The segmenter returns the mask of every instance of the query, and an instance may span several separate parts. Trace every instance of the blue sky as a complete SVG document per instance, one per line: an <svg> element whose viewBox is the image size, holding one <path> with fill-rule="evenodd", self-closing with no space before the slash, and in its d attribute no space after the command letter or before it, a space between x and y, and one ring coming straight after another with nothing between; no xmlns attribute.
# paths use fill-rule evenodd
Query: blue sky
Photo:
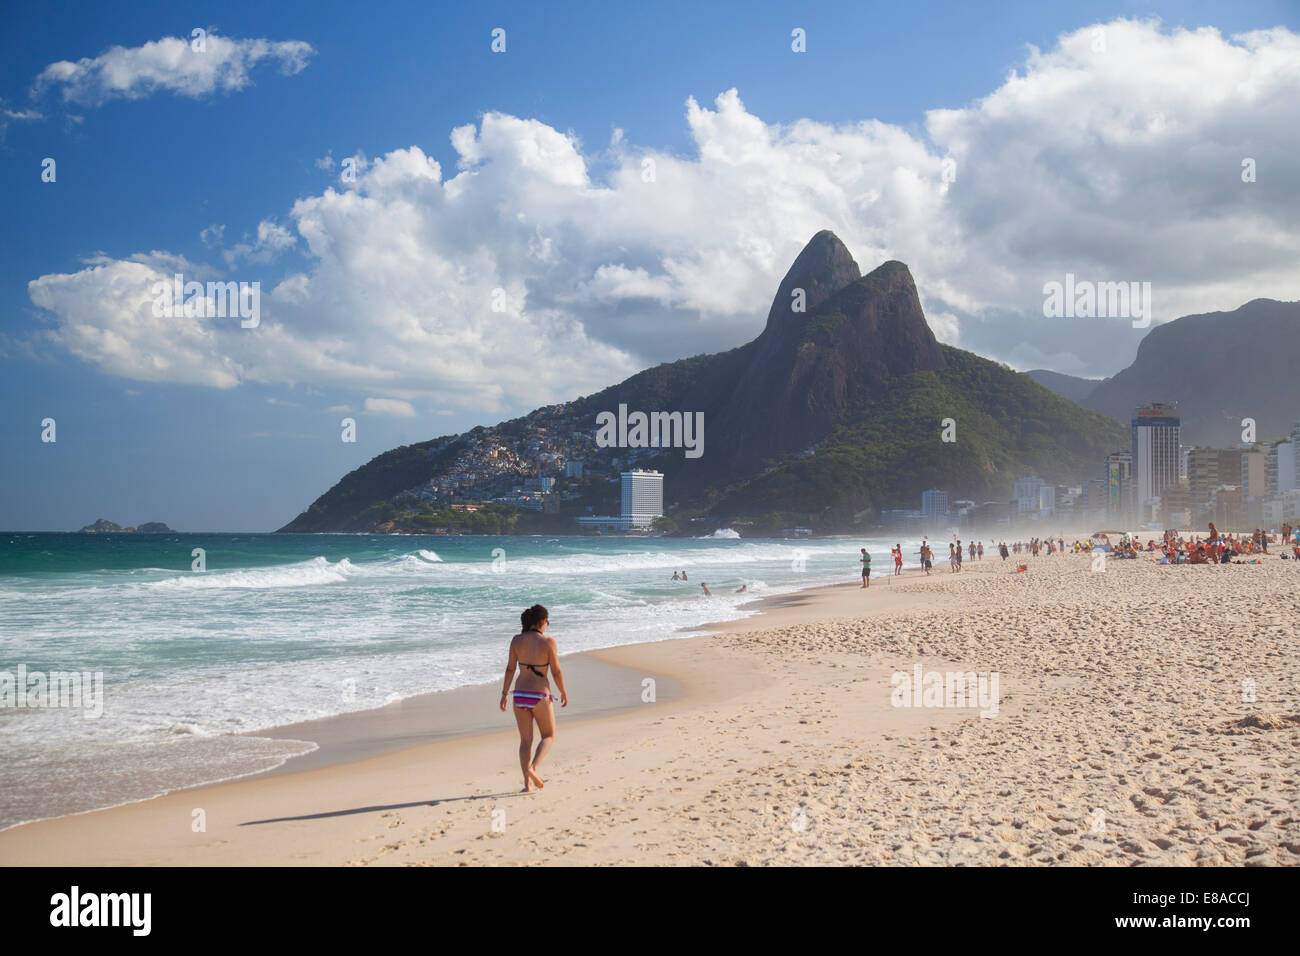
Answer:
<svg viewBox="0 0 1300 956"><path fill-rule="evenodd" d="M1292 51L1285 36L1250 63L1177 33L1211 25L1223 35L1300 25L1294 3L952 3L563 5L300 4L57 4L9 9L0 47L0 205L7 254L0 262L0 529L70 531L101 516L127 524L160 519L181 530L270 530L288 521L348 471L391 447L489 423L605 386L650 363L735 345L754 337L783 268L822 221L838 230L865 270L894 255L910 262L939 337L1016 365L1103 376L1126 364L1139 336L1127 333L1119 350L1098 345L1099 326L1040 332L1030 296L980 284L991 270L953 245L1021 246L989 225L1024 214L1025 199L1003 198L997 184L1024 179L1012 156L1043 152L1041 97L1005 89L1025 118L1008 127L1001 107L974 108L1018 74L1049 73L1028 62L1030 48L1076 58L1059 39L1093 25L1158 19L1163 56L1227 64L1256 78ZM103 325L93 342L70 333L109 307L91 264L143 262L155 269L178 258L212 277L260 281L265 292L296 275L308 291L269 306L261 340L220 329L219 345L195 337L193 361L165 374L108 349L105 338L137 327ZM1207 85L1205 114L1228 117L1193 134L1197 143L1222 143L1225 129L1264 157L1253 205L1222 212L1234 193L1192 189L1189 203L1235 224L1264 222L1271 231L1247 263L1202 285L1143 260L1133 277L1164 281L1174 314L1237 306L1254 293L1286 296L1291 287L1268 267L1295 239L1263 211L1292 186L1297 154L1276 138L1256 144L1253 130L1273 124L1276 97L1221 114ZM271 55L250 63L241 88L179 93L172 82L114 97L92 75L81 84L41 77L51 65L189 35L195 26L228 40L309 44L298 64ZM826 187L800 163L803 122L821 147L851 129L865 169L929 168L945 154L963 153L955 187L984 188L938 236L925 223L947 213L941 195L917 197L884 173ZM660 221L637 199L604 217L584 204L649 154L675 192ZM519 290L507 332L485 331L445 285ZM1148 106L1139 125L1156 142L1198 122L1197 99ZM1062 268L1124 268L1081 244L1026 277L1031 290ZM427 157L444 185L461 171L477 212L452 215L430 191ZM739 170L727 216L691 212L719 188L705 154ZM1115 120L1091 104L1126 101L1113 82L1098 80L1076 99L1103 137ZM785 202L781 181L798 180L821 199L758 218L748 205ZM388 265L425 241L444 265L423 277ZM512 359L511 344L541 328L539 356L582 352L571 364ZM1110 57L1135 56L1124 76L1159 58L1131 53L1126 27L1110 27ZM1090 189L1103 217L1127 203L1101 171ZM782 131L769 157L754 162L743 140L763 127ZM353 155L370 176L348 202L338 163ZM367 265L365 236L375 228L399 250ZM392 349L392 333L430 316L432 333ZM72 275L55 296L38 305L29 282ZM1116 159L1149 171L1160 155L1125 145ZM1024 151L995 153L1010 131L1026 130ZM357 443L338 441L342 414L358 418ZM40 421L57 420L57 443L40 442ZM790 51L792 28L807 30L807 53ZM506 53L489 50L494 27L506 29ZM470 126L472 146L453 146L452 129ZM57 181L41 182L43 158L56 159ZM1235 141L1209 163L1236 165ZM478 343L458 361L454 344L468 334ZM328 337L329 367L309 357ZM736 276L718 301L716 273ZM1079 133L1063 132L1056 145L1068 153ZM124 351L138 356L150 339L128 340ZM256 242L261 223L284 241ZM235 383L217 381L217 368L233 368ZM710 249L690 262L686 242Z"/></svg>

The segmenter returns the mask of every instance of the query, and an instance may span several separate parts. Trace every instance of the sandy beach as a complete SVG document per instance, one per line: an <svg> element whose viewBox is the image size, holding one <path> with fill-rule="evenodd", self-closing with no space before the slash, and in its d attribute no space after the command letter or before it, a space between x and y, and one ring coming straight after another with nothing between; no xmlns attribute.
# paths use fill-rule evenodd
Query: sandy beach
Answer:
<svg viewBox="0 0 1300 956"><path fill-rule="evenodd" d="M1110 561L1096 574L1089 556L1061 555L1034 559L969 561L961 574L877 576L866 592L855 583L769 600L761 614L695 636L593 652L601 667L574 668L567 681L574 701L602 696L589 682L622 675L595 712L561 712L557 743L542 769L545 791L521 795L513 717L495 710L498 685L462 689L447 707L419 715L433 723L458 713L489 732L407 745L399 733L385 752L352 760L348 735L276 773L176 793L112 809L20 826L0 833L0 863L33 865L742 865L879 864L906 865L1292 865L1300 863L1300 687L1295 676L1300 654L1300 564L1270 555L1260 565L1158 566L1149 558ZM915 675L920 673L997 675L995 713L978 706L898 706L897 675ZM647 677L667 692L642 702Z"/></svg>

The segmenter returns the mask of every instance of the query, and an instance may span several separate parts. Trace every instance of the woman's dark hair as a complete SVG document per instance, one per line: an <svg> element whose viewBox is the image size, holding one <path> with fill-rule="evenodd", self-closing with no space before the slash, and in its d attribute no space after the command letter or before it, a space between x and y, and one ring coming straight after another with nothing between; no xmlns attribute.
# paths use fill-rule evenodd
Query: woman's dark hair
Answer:
<svg viewBox="0 0 1300 956"><path fill-rule="evenodd" d="M521 614L521 624L524 631L535 629L542 622L548 620L549 616L547 609L538 603L524 610Z"/></svg>

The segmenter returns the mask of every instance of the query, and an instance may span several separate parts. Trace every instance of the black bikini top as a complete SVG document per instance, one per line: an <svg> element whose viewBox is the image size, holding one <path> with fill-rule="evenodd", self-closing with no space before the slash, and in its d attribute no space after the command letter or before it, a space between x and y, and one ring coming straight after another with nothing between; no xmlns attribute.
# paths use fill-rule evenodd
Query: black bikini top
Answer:
<svg viewBox="0 0 1300 956"><path fill-rule="evenodd" d="M520 661L518 666L528 668L537 676L545 678L545 674L538 670L539 667L547 667L549 662L538 664L532 664ZM528 629L538 633L535 628Z"/></svg>

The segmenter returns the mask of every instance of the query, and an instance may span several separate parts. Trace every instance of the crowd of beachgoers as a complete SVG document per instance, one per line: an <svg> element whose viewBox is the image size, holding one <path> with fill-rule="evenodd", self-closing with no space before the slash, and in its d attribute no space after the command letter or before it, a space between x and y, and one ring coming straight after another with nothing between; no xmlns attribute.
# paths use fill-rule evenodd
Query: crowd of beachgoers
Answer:
<svg viewBox="0 0 1300 956"><path fill-rule="evenodd" d="M1065 537L1034 537L1023 541L990 543L989 548L1005 561L1014 556L1040 557L1068 553L1078 554L1104 552L1113 558L1134 559L1145 553L1156 557L1159 564L1258 563L1273 553L1283 559L1300 560L1300 528L1285 523L1278 534L1256 528L1252 532L1222 533L1210 522L1207 535L1167 528L1158 538L1148 538L1144 545L1139 535L1125 532L1099 532L1087 538L1067 541ZM965 545L956 538L948 544L950 573L960 573L965 555L972 562L983 561L985 546L982 541L970 541ZM925 539L916 553L920 556L921 569L928 575L933 571L934 549ZM891 548L895 574L901 573L903 562L902 546Z"/></svg>

